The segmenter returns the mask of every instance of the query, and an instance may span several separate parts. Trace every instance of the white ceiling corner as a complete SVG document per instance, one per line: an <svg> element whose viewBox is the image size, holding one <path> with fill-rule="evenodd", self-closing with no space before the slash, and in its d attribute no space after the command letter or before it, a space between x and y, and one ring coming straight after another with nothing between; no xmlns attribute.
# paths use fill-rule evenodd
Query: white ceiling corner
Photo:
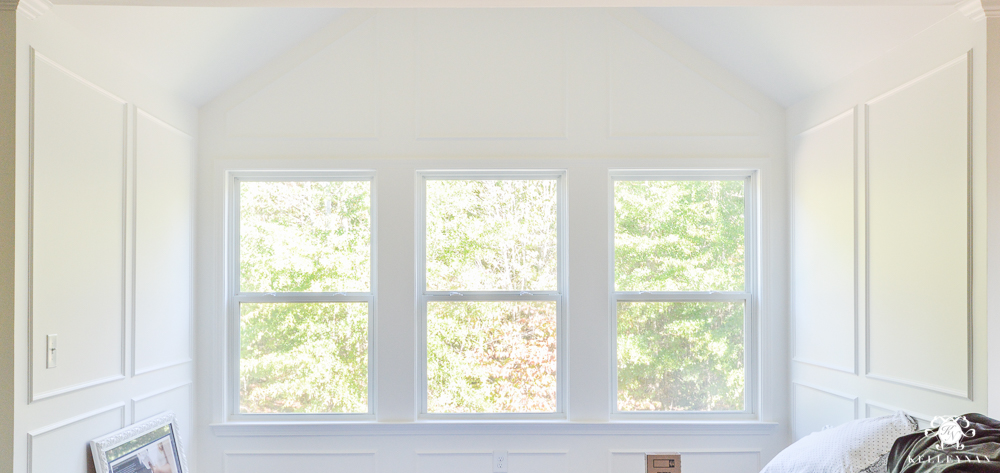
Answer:
<svg viewBox="0 0 1000 473"><path fill-rule="evenodd" d="M33 20L46 13L54 6L49 0L20 0L17 10L25 14L28 18Z"/></svg>
<svg viewBox="0 0 1000 473"><path fill-rule="evenodd" d="M325 27L346 11L342 9L272 8L142 7L55 5L53 12L99 45L110 51L161 86L178 94L181 99L200 107L242 79Z"/></svg>
<svg viewBox="0 0 1000 473"><path fill-rule="evenodd" d="M956 8L964 15L973 21L978 21L986 18L986 14L981 0L963 0L956 3Z"/></svg>
<svg viewBox="0 0 1000 473"><path fill-rule="evenodd" d="M787 107L827 87L898 46L956 11L956 4L941 6L844 6L840 7L818 6L737 7L639 8L641 12L674 35L782 105Z"/></svg>

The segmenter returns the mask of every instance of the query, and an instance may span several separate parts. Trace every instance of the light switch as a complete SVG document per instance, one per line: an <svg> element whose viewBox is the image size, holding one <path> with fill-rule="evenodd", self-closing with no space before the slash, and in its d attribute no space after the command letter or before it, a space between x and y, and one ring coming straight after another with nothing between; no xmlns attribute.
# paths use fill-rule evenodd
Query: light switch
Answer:
<svg viewBox="0 0 1000 473"><path fill-rule="evenodd" d="M46 368L49 369L56 368L57 340L57 334L48 334L46 340L46 348L47 352L46 359Z"/></svg>
<svg viewBox="0 0 1000 473"><path fill-rule="evenodd" d="M494 450L493 455L493 473L508 473L508 456L507 451L503 450Z"/></svg>

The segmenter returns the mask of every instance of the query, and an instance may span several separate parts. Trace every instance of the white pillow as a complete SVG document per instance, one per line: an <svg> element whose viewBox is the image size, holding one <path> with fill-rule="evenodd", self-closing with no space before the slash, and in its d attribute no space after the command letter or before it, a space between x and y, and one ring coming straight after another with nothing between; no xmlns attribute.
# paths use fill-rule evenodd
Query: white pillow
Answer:
<svg viewBox="0 0 1000 473"><path fill-rule="evenodd" d="M888 454L896 438L917 431L917 421L900 410L893 415L852 421L839 426L810 434L785 449L763 468L762 473L840 473L885 472Z"/></svg>

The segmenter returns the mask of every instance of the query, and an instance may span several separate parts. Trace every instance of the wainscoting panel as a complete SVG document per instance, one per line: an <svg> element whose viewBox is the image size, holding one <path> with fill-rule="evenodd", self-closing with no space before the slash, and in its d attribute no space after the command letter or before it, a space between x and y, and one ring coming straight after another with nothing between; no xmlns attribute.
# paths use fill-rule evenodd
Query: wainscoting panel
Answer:
<svg viewBox="0 0 1000 473"><path fill-rule="evenodd" d="M134 373L138 374L190 361L192 290L189 276L192 270L193 182L191 178L194 152L194 139L137 108L136 118L135 227L135 300L133 331Z"/></svg>
<svg viewBox="0 0 1000 473"><path fill-rule="evenodd" d="M819 431L828 426L835 426L857 419L858 398L853 396L829 391L821 388L797 383L793 383L792 399L794 416L793 421L793 431L795 439L799 439L813 432Z"/></svg>
<svg viewBox="0 0 1000 473"><path fill-rule="evenodd" d="M315 453L225 453L225 473L270 473L288 471L317 472L373 473L375 469L375 454L370 452L360 453Z"/></svg>
<svg viewBox="0 0 1000 473"><path fill-rule="evenodd" d="M708 450L704 451L680 451L682 470L686 473L756 473L762 468L759 451L745 451ZM609 473L640 473L645 471L645 452L612 452L609 467ZM664 450L664 452L675 452L672 450Z"/></svg>
<svg viewBox="0 0 1000 473"><path fill-rule="evenodd" d="M31 400L37 400L124 377L124 286L126 117L127 103L33 51L31 76L34 99L30 109L32 132L30 145L31 207L30 299L29 320ZM56 368L46 369L46 337L50 334L57 335Z"/></svg>
<svg viewBox="0 0 1000 473"><path fill-rule="evenodd" d="M609 63L610 137L723 136L752 136L760 133L761 121L759 114L622 23L613 20L609 33Z"/></svg>
<svg viewBox="0 0 1000 473"><path fill-rule="evenodd" d="M970 112L969 59L965 55L867 103L868 189L868 376L961 397L969 397L970 381L971 276L970 271Z"/></svg>
<svg viewBox="0 0 1000 473"><path fill-rule="evenodd" d="M108 434L124 427L124 405L117 404L30 432L28 443L28 473L93 472L93 468L89 444L90 440Z"/></svg>
<svg viewBox="0 0 1000 473"><path fill-rule="evenodd" d="M492 452L460 453L418 453L415 473L492 473Z"/></svg>
<svg viewBox="0 0 1000 473"><path fill-rule="evenodd" d="M496 138L566 138L565 15L555 10L524 10L468 9L464 10L422 10L417 15L416 68L416 133L418 138L457 139Z"/></svg>
<svg viewBox="0 0 1000 473"><path fill-rule="evenodd" d="M370 19L228 111L226 115L227 135L234 137L305 139L312 138L369 139L378 137L379 76L376 49L376 19Z"/></svg>
<svg viewBox="0 0 1000 473"><path fill-rule="evenodd" d="M793 328L794 360L856 374L857 330L856 290L855 159L855 113L853 109L797 136L792 142L790 153L792 161L792 196Z"/></svg>
<svg viewBox="0 0 1000 473"><path fill-rule="evenodd" d="M172 386L131 399L132 422L137 422L169 410L174 412L178 422L179 433L185 445L191 445L192 439L191 435L193 419L191 415L192 395L191 381L181 384Z"/></svg>
<svg viewBox="0 0 1000 473"><path fill-rule="evenodd" d="M923 429L928 427L933 418L933 416L915 412L910 410L871 401L866 401L865 406L866 413L865 417L870 418L896 414L895 413L898 411L902 410L917 420L919 428Z"/></svg>

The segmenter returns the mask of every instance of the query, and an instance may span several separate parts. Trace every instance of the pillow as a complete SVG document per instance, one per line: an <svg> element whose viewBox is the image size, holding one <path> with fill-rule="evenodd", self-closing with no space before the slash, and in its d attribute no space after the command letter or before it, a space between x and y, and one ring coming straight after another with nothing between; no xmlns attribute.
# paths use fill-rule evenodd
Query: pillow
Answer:
<svg viewBox="0 0 1000 473"><path fill-rule="evenodd" d="M839 426L812 433L786 448L764 467L761 473L886 473L887 457L896 439L917 430L917 421L903 412L899 411L893 415L852 421Z"/></svg>

